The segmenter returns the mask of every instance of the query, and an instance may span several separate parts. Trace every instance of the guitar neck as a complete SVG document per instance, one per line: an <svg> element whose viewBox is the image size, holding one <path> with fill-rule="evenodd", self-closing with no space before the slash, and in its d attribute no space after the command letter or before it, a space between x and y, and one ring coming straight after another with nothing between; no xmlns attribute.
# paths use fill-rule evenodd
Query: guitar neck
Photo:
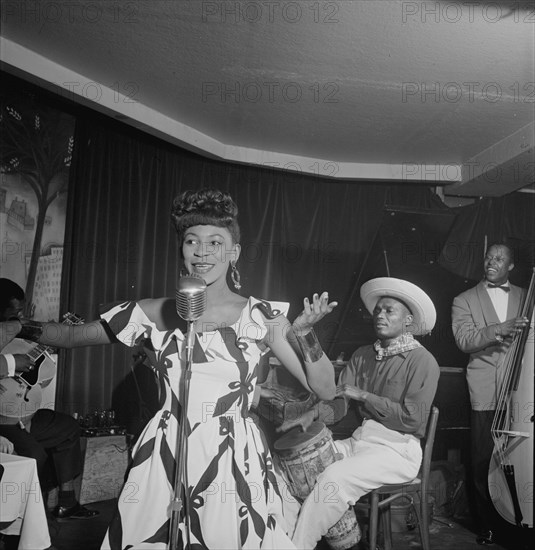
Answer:
<svg viewBox="0 0 535 550"><path fill-rule="evenodd" d="M39 344L26 353L26 355L31 361L35 363L43 354L47 353L54 353L54 348L47 346L43 344ZM63 317L62 324L67 325L78 325L83 323L85 321L83 319L75 314L71 313L66 313Z"/></svg>
<svg viewBox="0 0 535 550"><path fill-rule="evenodd" d="M41 356L42 355L47 352L49 353L53 353L53 348L51 348L45 345L39 344L26 353L26 355L31 361L35 363Z"/></svg>

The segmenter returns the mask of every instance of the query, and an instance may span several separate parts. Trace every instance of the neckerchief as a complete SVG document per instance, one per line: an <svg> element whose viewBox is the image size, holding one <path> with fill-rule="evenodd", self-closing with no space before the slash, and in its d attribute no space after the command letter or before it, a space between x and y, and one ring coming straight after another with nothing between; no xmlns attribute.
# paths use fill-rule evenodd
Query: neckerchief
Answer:
<svg viewBox="0 0 535 550"><path fill-rule="evenodd" d="M411 333L405 333L398 337L385 348L381 347L381 341L377 340L373 345L376 352L376 360L382 360L383 358L395 355L412 350L423 346L415 339Z"/></svg>

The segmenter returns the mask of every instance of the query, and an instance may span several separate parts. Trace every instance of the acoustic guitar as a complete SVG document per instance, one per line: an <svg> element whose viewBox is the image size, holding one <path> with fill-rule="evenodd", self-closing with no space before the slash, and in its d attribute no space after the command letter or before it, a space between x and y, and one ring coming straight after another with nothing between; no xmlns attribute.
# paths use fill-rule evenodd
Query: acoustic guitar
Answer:
<svg viewBox="0 0 535 550"><path fill-rule="evenodd" d="M10 343L3 351L9 353L25 353L32 363L29 371L22 373L18 373L14 376L0 379L0 424L9 425L28 422L41 406L42 396L42 390L52 381L56 374L56 365L50 354L55 352L53 348L40 344L34 345L19 339ZM76 325L83 324L84 320L75 314L65 313L62 323L68 325ZM14 349L15 344L18 349Z"/></svg>

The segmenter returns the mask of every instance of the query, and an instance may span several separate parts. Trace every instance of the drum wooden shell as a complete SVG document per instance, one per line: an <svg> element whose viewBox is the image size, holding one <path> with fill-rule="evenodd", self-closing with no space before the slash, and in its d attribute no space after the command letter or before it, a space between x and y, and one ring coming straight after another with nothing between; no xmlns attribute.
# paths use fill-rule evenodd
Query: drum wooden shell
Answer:
<svg viewBox="0 0 535 550"><path fill-rule="evenodd" d="M295 498L302 502L314 489L317 476L338 459L330 430L321 422L314 422L305 433L299 428L292 429L274 443L274 450L288 479L290 491ZM347 550L359 542L361 534L353 508L350 507L339 521L328 530L325 538L332 550Z"/></svg>
<svg viewBox="0 0 535 550"><path fill-rule="evenodd" d="M338 522L330 528L325 536L325 539L332 550L347 550L357 545L361 538L361 532L353 509L351 506Z"/></svg>
<svg viewBox="0 0 535 550"><path fill-rule="evenodd" d="M305 433L299 428L292 429L274 443L274 448L288 479L290 491L295 498L302 501L312 492L318 475L336 460L334 447L331 433L322 422L314 422Z"/></svg>

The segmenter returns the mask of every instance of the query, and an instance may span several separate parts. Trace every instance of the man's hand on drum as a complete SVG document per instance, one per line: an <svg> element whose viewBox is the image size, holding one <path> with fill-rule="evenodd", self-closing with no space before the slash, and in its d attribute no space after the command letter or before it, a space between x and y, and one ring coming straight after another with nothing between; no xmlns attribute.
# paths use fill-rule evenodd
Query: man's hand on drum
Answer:
<svg viewBox="0 0 535 550"><path fill-rule="evenodd" d="M359 401L363 401L367 393L355 386L346 383L336 387L336 397L345 397L346 399L350 399Z"/></svg>
<svg viewBox="0 0 535 550"><path fill-rule="evenodd" d="M328 314L332 312L338 303L334 301L329 303L329 297L328 292L324 292L320 295L316 294L313 295L312 302L307 298L304 299L304 308L300 315L293 322L292 327L295 334L299 336L307 334L312 329L315 324Z"/></svg>
<svg viewBox="0 0 535 550"><path fill-rule="evenodd" d="M292 419L286 420L275 430L278 432L285 432L295 427L301 427L302 431L306 431L314 421L315 414L313 408L312 410L307 411L296 419Z"/></svg>
<svg viewBox="0 0 535 550"><path fill-rule="evenodd" d="M284 402L287 400L287 396L283 392L272 387L267 385L262 384L258 384L260 391L260 398L270 400L274 400Z"/></svg>

